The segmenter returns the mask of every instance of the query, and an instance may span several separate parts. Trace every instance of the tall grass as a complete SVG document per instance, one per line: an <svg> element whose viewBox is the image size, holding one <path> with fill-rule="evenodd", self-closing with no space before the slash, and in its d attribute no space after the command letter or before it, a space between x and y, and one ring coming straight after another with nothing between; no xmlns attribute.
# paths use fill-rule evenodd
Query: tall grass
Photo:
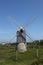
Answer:
<svg viewBox="0 0 43 65"><path fill-rule="evenodd" d="M40 59L42 59L43 62L43 52L43 48L40 48L39 51L39 57L37 59L36 52L36 48L29 48L29 47L28 45L28 50L26 52L22 53L19 53L18 51L18 60L16 60L16 56L15 45L8 45L10 46L4 45L0 45L0 65L30 65L37 60L41 62L40 63L40 65L42 65L43 65L43 64L40 60L42 60ZM42 63L42 64L41 64L41 63Z"/></svg>

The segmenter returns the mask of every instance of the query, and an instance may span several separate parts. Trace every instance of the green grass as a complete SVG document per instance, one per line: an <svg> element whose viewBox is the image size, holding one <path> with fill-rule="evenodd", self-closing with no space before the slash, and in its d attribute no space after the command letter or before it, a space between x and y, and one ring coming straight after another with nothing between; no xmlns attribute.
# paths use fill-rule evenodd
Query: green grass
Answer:
<svg viewBox="0 0 43 65"><path fill-rule="evenodd" d="M15 45L10 46L9 44L9 46L3 45L4 46L0 45L0 65L32 65L32 62L34 65L34 62L38 61L39 65L43 65L43 48L40 48L39 51L39 57L37 59L36 53L36 49L34 48L29 48L28 46L28 50L26 52L22 53L18 53L18 60L16 60L16 56Z"/></svg>

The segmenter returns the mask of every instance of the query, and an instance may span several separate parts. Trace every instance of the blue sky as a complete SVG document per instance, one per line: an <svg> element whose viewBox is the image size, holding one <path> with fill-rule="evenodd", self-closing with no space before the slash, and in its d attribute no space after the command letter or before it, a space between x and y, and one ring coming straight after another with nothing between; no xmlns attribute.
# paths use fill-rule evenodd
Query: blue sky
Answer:
<svg viewBox="0 0 43 65"><path fill-rule="evenodd" d="M16 32L18 29L14 23L13 24L13 20L16 20L17 24L21 25L19 26L23 25L23 27L25 23L30 20L30 19L35 16L35 20L34 21L34 17L33 20L27 27L25 27L27 33L30 34L31 34L32 39L35 40L40 39L38 40L43 39L43 0L0 0L0 42L4 41L8 41L9 40L14 36L16 35Z"/></svg>

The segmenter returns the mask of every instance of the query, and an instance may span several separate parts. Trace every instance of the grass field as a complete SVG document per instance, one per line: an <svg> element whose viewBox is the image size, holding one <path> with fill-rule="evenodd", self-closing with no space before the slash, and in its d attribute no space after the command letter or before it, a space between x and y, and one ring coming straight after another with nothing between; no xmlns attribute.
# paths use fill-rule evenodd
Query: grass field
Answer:
<svg viewBox="0 0 43 65"><path fill-rule="evenodd" d="M39 63L39 65L43 65L43 48L41 48L39 49L39 57L37 58L37 56L36 56L36 48L30 48L28 47L28 50L26 52L23 53L18 53L18 60L16 60L16 51L15 51L15 45L9 45L9 46L3 45L4 46L0 45L0 65L38 65L37 62ZM36 64L34 64L36 62ZM33 64L32 64L33 63Z"/></svg>

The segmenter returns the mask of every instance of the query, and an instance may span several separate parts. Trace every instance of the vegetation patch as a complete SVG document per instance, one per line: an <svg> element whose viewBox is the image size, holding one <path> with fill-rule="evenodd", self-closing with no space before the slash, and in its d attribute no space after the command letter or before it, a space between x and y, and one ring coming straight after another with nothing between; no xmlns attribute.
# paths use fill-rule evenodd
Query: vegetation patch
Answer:
<svg viewBox="0 0 43 65"><path fill-rule="evenodd" d="M22 53L18 52L18 60L16 60L16 56L15 45L8 45L10 46L4 45L5 46L1 45L0 46L0 65L36 65L34 64L39 65L37 64L42 65L43 65L43 48L39 48L38 54L39 56L37 58L37 53L36 52L37 48L36 48L32 47L34 48L29 48L30 45L28 45L28 48L26 52Z"/></svg>

